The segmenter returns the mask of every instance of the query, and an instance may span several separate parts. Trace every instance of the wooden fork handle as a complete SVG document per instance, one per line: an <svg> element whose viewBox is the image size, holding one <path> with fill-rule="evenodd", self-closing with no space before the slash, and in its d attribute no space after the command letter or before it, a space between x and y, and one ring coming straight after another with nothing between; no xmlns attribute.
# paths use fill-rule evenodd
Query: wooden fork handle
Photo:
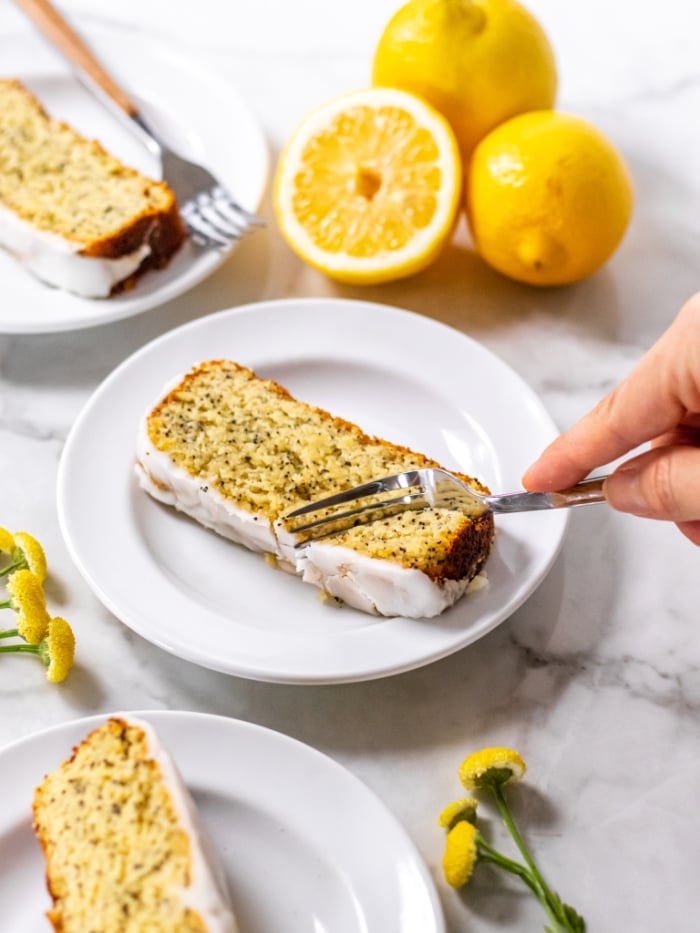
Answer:
<svg viewBox="0 0 700 933"><path fill-rule="evenodd" d="M60 52L79 69L83 72L129 116L135 116L138 112L138 107L106 71L86 44L48 0L15 0L16 3Z"/></svg>

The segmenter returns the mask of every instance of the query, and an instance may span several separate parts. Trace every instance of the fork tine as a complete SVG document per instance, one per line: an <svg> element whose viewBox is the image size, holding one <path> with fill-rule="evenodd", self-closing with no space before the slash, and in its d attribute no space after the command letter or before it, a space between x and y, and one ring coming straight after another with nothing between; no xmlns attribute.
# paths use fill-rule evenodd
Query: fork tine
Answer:
<svg viewBox="0 0 700 933"><path fill-rule="evenodd" d="M267 226L265 220L252 212L247 210L235 200L223 186L218 185L211 190L211 197L221 208L226 209L236 216L242 218L248 225L263 227Z"/></svg>
<svg viewBox="0 0 700 933"><path fill-rule="evenodd" d="M236 228L241 229L247 233L252 229L251 224L247 218L243 214L232 211L226 203L217 202L214 207L217 215L224 222L230 224Z"/></svg>
<svg viewBox="0 0 700 933"><path fill-rule="evenodd" d="M225 233L214 227L197 209L190 201L181 210L181 214L184 222L189 231L195 236L199 236L204 238L218 247L228 247L234 239L238 238Z"/></svg>
<svg viewBox="0 0 700 933"><path fill-rule="evenodd" d="M337 533L357 524L363 524L372 521L371 512L381 513L376 518L389 516L410 509L417 509L430 506L422 489L397 498L367 505L312 521L298 527L289 529L291 533L298 534L316 530L318 533L295 545L299 548L317 538ZM361 522L354 522L358 516L364 516Z"/></svg>
<svg viewBox="0 0 700 933"><path fill-rule="evenodd" d="M200 245L212 246L218 249L225 249L229 247L232 241L230 237L217 234L210 226L202 223L198 217L196 220L191 220L185 223L187 228Z"/></svg>
<svg viewBox="0 0 700 933"><path fill-rule="evenodd" d="M402 473L391 475L356 486L337 494L311 503L297 509L287 514L284 519L291 519L358 499L377 494L396 490L402 488L407 489L418 484L421 480L417 471L407 471Z"/></svg>
<svg viewBox="0 0 700 933"><path fill-rule="evenodd" d="M252 228L241 218L235 219L231 218L224 213L218 204L213 203L202 208L201 212L207 221L218 230L231 236L239 238L249 231Z"/></svg>
<svg viewBox="0 0 700 933"><path fill-rule="evenodd" d="M185 226L192 242L200 247L210 249L222 249L221 243L210 238L200 231L195 229L192 225L185 221Z"/></svg>
<svg viewBox="0 0 700 933"><path fill-rule="evenodd" d="M212 202L212 208L220 219L225 223L230 224L247 232L251 230L253 226L265 226L264 222L245 211L239 207L231 200L216 200Z"/></svg>

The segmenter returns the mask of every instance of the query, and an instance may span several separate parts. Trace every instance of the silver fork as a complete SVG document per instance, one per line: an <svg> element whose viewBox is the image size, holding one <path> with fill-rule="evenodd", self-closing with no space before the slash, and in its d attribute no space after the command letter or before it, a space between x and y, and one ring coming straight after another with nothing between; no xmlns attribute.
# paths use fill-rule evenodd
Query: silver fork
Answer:
<svg viewBox="0 0 700 933"><path fill-rule="evenodd" d="M425 468L403 472L378 479L343 491L335 495L310 503L287 514L282 521L286 530L293 534L302 534L304 539L295 546L301 547L312 540L342 531L354 526L374 521L408 510L443 507L461 511L470 516L479 517L489 512L508 513L566 508L606 501L602 490L605 476L588 479L568 489L546 493L522 491L496 495L484 495L473 489L456 476L444 470L435 468ZM338 507L349 505L371 496L373 501L353 508L337 511ZM319 512L325 513L318 517L312 517Z"/></svg>
<svg viewBox="0 0 700 933"><path fill-rule="evenodd" d="M208 248L226 248L256 226L265 226L265 222L259 217L243 208L207 169L180 156L167 147L138 112L128 115L134 126L138 127L149 150L160 160L164 177L176 196L183 222L193 241L200 246Z"/></svg>
<svg viewBox="0 0 700 933"><path fill-rule="evenodd" d="M27 14L50 41L71 63L81 83L132 129L136 131L154 156L160 161L163 177L175 194L184 224L192 240L198 245L205 248L225 249L256 226L264 226L265 222L253 213L242 207L216 178L205 167L185 159L170 149L145 121L136 104L106 71L85 43L48 0L16 0L16 4Z"/></svg>

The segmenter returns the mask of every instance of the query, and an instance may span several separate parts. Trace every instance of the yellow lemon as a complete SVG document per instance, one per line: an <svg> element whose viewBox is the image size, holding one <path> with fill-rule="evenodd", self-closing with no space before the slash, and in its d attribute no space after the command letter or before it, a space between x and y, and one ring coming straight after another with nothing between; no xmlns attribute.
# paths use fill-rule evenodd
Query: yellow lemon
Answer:
<svg viewBox="0 0 700 933"><path fill-rule="evenodd" d="M400 88L421 96L447 117L455 132L463 154L467 155L484 135L504 121L523 112L553 107L556 95L557 77L553 52L545 34L533 16L515 0L412 0L397 11L387 25L376 49L373 66L373 84Z"/></svg>
<svg viewBox="0 0 700 933"><path fill-rule="evenodd" d="M423 101L399 90L374 88L353 92L330 101L306 117L291 138L280 157L274 183L274 207L281 232L294 251L306 261L339 281L354 283L378 283L418 272L432 261L450 235L460 203L462 167L456 140L446 120Z"/></svg>
<svg viewBox="0 0 700 933"><path fill-rule="evenodd" d="M633 202L632 184L624 162L612 143L590 123L580 117L549 111L525 114L506 122L483 139L473 153L467 180L467 214L476 249L489 264L510 278L536 285L557 285L575 282L593 272L611 256L625 233L631 214Z"/></svg>

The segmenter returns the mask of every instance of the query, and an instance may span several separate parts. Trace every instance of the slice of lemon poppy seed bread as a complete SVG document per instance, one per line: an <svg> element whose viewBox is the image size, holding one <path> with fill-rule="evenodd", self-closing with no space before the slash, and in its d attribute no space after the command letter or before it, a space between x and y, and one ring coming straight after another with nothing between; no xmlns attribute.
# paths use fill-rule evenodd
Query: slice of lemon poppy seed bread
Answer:
<svg viewBox="0 0 700 933"><path fill-rule="evenodd" d="M54 904L47 915L55 931L69 933L236 933L236 924L228 903L225 879L210 842L198 818L194 804L170 756L150 725L130 716L111 718L92 732L73 750L73 755L45 778L33 795L34 828L45 854L47 885Z"/></svg>
<svg viewBox="0 0 700 933"><path fill-rule="evenodd" d="M41 280L86 297L103 297L129 286L147 268L164 266L184 240L185 234L174 194L165 183L149 179L105 151L97 141L85 139L67 125L49 117L37 99L17 80L0 79L0 246L4 247Z"/></svg>
<svg viewBox="0 0 700 933"><path fill-rule="evenodd" d="M251 549L276 555L281 565L348 604L367 612L420 618L437 615L461 596L486 563L493 536L493 516L468 517L459 511L441 508L411 511L353 528L294 550L297 539L286 532L280 518L299 506L381 476L416 468L440 466L419 453L365 434L359 427L293 398L284 388L229 360L202 362L175 384L144 417L138 432L136 472L142 487L157 499L179 509L224 536ZM469 483L486 492L476 478L462 476Z"/></svg>

